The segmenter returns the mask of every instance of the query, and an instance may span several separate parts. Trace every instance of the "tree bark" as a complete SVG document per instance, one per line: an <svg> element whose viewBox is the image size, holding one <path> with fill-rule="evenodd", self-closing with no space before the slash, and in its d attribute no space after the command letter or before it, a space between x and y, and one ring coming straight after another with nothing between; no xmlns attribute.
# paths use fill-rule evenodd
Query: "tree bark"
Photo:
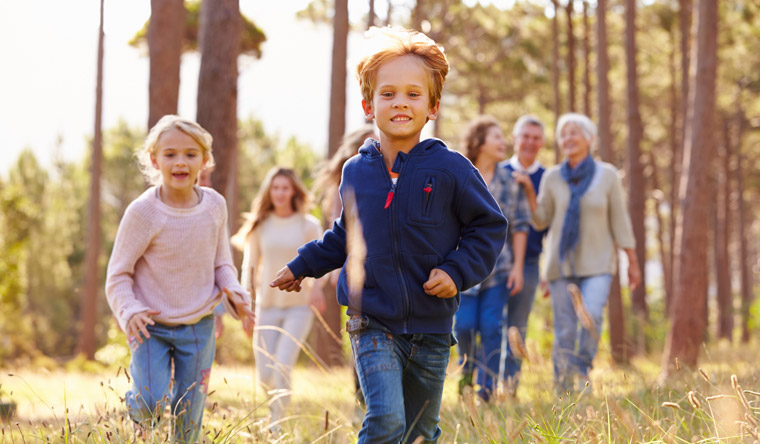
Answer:
<svg viewBox="0 0 760 444"><path fill-rule="evenodd" d="M669 375L676 358L691 368L696 366L706 326L705 322L708 270L706 255L707 248L709 179L709 165L714 153L712 131L715 112L715 89L717 65L718 7L714 0L700 0L699 4L694 98L690 107L690 116L687 120L687 143L684 155L681 185L681 211L678 218L678 224L681 228L679 267L672 313L672 322L667 337L663 365L664 374Z"/></svg>
<svg viewBox="0 0 760 444"><path fill-rule="evenodd" d="M593 120L591 106L590 56L591 56L590 39L590 29L588 13L588 2L583 0L583 38L584 60L584 75L583 79L584 87L583 106L584 114Z"/></svg>
<svg viewBox="0 0 760 444"><path fill-rule="evenodd" d="M232 229L237 219L237 194L235 190L237 170L237 84L238 74L237 59L241 45L241 31L242 21L237 0L204 0L201 6L200 29L201 62L199 75L197 101L197 122L210 132L214 139L213 146L216 167L211 176L212 187L226 198L228 204L230 225Z"/></svg>
<svg viewBox="0 0 760 444"><path fill-rule="evenodd" d="M151 0L151 13L147 36L150 63L149 86L149 106L148 129L152 128L161 117L168 114L177 114L180 79L180 64L183 33L185 22L185 10L183 0Z"/></svg>
<svg viewBox="0 0 760 444"><path fill-rule="evenodd" d="M577 111L576 104L576 87L575 77L576 65L575 44L575 40L573 22L574 2L569 0L565 8L567 19L567 59L568 81L568 111L573 112Z"/></svg>
<svg viewBox="0 0 760 444"><path fill-rule="evenodd" d="M645 217L645 190L646 186L641 161L641 152L640 145L643 131L641 118L639 110L639 95L636 56L637 52L636 41L636 0L625 0L625 9L626 26L625 35L625 44L627 75L627 117L628 125L627 148L628 155L627 164L628 190L629 194L628 207L636 243L636 254L641 270L641 282L632 295L632 304L636 319L648 320L648 310L646 300L646 238L644 221ZM642 334L644 329L639 329Z"/></svg>
<svg viewBox="0 0 760 444"><path fill-rule="evenodd" d="M555 127L559 119L561 112L561 100L559 82L560 84L559 73L559 36L558 21L559 7L558 0L552 0L552 4L554 9L554 15L552 19L552 37L553 45L552 68L552 76L554 96L554 105ZM554 140L554 145L555 163L559 163L561 157L557 140Z"/></svg>
<svg viewBox="0 0 760 444"><path fill-rule="evenodd" d="M655 209L655 213L657 220L657 238L663 273L663 283L666 283L670 278L671 271L669 259L669 250L666 246L665 235L666 229L660 208L661 204L665 203L664 194L661 190L661 184L659 178L659 170L656 163L654 154L650 152L647 157L649 161L649 167L651 170L652 197L654 198ZM668 298L666 292L666 305Z"/></svg>
<svg viewBox="0 0 760 444"><path fill-rule="evenodd" d="M615 164L612 146L612 141L610 125L610 119L611 107L609 91L609 82L608 77L610 66L608 51L606 19L607 0L598 0L596 13L597 21L597 95L599 118L598 130L599 136L599 142L598 147L603 160L610 163Z"/></svg>
<svg viewBox="0 0 760 444"><path fill-rule="evenodd" d="M681 148L679 135L678 124L679 115L678 106L676 52L677 46L675 37L671 35L671 49L669 53L670 95L670 146L671 156L669 164L670 180L670 186L668 202L670 209L668 235L668 249L661 248L664 278L665 308L666 317L671 310L673 287L673 257L674 247L676 211L678 196L678 181L680 169L679 165Z"/></svg>
<svg viewBox="0 0 760 444"><path fill-rule="evenodd" d="M609 70L609 60L607 50L607 39L606 18L607 0L597 0L597 75L598 79L597 90L597 96L599 113L598 136L599 140L598 147L603 161L614 164L615 162L613 152L609 113L611 108L609 90L609 83L607 77ZM613 278L609 296L608 309L608 315L610 334L610 343L612 358L617 364L627 364L629 357L628 345L625 336L625 320L619 282L619 272L616 272Z"/></svg>
<svg viewBox="0 0 760 444"><path fill-rule="evenodd" d="M678 155L674 162L675 174L673 185L678 184L675 196L680 196L680 188L684 153L686 142L686 132L689 104L692 99L689 95L691 78L691 60L690 56L691 46L691 33L693 9L694 9L692 0L679 0L679 24L681 40L681 109L679 117L680 123L680 141ZM678 198L673 201L671 212L671 248L670 252L672 268L672 280L670 284L670 294L675 295L675 287L680 265L680 245L676 242L681 236L677 222L680 210L680 203Z"/></svg>
<svg viewBox="0 0 760 444"><path fill-rule="evenodd" d="M345 131L346 91L346 82L347 70L346 66L347 52L347 43L349 27L348 10L347 0L335 0L335 6L333 22L333 39L332 66L329 119L328 144L328 158L336 152Z"/></svg>
<svg viewBox="0 0 760 444"><path fill-rule="evenodd" d="M715 191L717 195L715 217L716 224L715 233L715 258L717 289L718 321L718 337L732 341L734 323L733 318L733 295L731 283L731 264L729 250L730 239L731 213L730 160L731 152L730 123L727 117L722 120L723 126L723 143L718 145L718 153L714 170L717 177Z"/></svg>
<svg viewBox="0 0 760 444"><path fill-rule="evenodd" d="M375 26L376 17L375 10L375 0L369 0L369 7L368 18L367 27L368 29L374 26Z"/></svg>
<svg viewBox="0 0 760 444"><path fill-rule="evenodd" d="M736 102L737 109L736 116L736 132L735 151L736 155L735 172L737 191L736 197L739 226L740 264L741 315L742 329L741 342L745 344L749 342L750 336L750 311L753 300L753 285L750 267L750 252L748 246L752 240L749 233L748 210L749 206L745 200L744 167L744 157L742 153L743 133L745 116L741 106L741 87Z"/></svg>
<svg viewBox="0 0 760 444"><path fill-rule="evenodd" d="M100 21L98 38L96 94L94 130L90 184L90 194L88 216L87 245L85 255L84 289L80 309L80 316L81 328L77 348L78 353L83 355L89 360L93 360L96 349L95 329L100 281L99 261L101 245L101 231L100 182L102 166L102 117L103 83L104 39L104 0L100 0Z"/></svg>

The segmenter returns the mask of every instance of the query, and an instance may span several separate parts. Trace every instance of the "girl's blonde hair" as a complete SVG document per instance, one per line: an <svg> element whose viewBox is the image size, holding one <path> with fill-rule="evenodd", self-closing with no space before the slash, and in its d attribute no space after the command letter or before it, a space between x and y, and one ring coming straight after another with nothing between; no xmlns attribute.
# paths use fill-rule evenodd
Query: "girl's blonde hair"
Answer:
<svg viewBox="0 0 760 444"><path fill-rule="evenodd" d="M210 133L197 123L191 120L180 117L176 115L164 115L150 130L138 155L139 166L142 173L148 182L152 185L156 185L161 183L161 172L154 167L151 157L156 155L160 138L166 130L175 129L181 131L193 139L198 145L201 151L205 164L204 168L209 168L214 166L214 160L212 150L212 146L213 138Z"/></svg>
<svg viewBox="0 0 760 444"><path fill-rule="evenodd" d="M294 194L291 201L292 209L298 213L305 214L308 210L310 203L310 198L307 190L293 169L284 167L276 166L270 169L262 182L258 192L251 205L251 212L243 214L244 221L241 227L238 231L231 239L231 244L238 249L243 250L246 242L251 234L274 210L274 206L272 202L270 193L273 181L276 177L281 176L286 177L290 182L294 190Z"/></svg>

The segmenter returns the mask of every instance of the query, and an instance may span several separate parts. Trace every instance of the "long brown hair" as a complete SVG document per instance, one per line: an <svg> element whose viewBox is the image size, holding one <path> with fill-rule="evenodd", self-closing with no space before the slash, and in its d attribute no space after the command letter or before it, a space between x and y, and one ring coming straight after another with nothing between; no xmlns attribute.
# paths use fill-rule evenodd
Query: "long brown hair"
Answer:
<svg viewBox="0 0 760 444"><path fill-rule="evenodd" d="M276 166L270 169L262 182L256 197L252 201L250 213L243 213L244 221L241 227L238 231L231 239L231 244L242 251L250 234L273 212L274 206L272 202L270 193L273 181L276 177L281 176L286 177L290 182L294 190L294 194L291 201L292 209L298 213L305 214L308 210L310 203L309 193L293 169L285 167L280 167Z"/></svg>
<svg viewBox="0 0 760 444"><path fill-rule="evenodd" d="M343 136L341 144L331 158L322 165L317 175L314 185L314 192L316 196L316 200L324 212L328 212L332 207L333 202L335 198L335 190L339 187L343 167L346 161L358 153L359 149L367 138L375 136L375 127L371 124L365 124L359 128Z"/></svg>

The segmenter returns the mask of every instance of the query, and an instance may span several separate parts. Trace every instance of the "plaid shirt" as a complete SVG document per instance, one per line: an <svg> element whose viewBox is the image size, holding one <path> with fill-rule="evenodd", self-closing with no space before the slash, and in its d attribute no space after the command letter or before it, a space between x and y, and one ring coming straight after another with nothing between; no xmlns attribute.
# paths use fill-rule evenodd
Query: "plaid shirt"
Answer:
<svg viewBox="0 0 760 444"><path fill-rule="evenodd" d="M507 280L512 268L513 261L512 236L513 232L528 232L530 228L530 209L523 189L514 179L507 169L497 166L494 177L489 186L489 190L497 202L503 214L508 221L508 228L506 242L498 258L493 271L480 285L480 289L485 289Z"/></svg>

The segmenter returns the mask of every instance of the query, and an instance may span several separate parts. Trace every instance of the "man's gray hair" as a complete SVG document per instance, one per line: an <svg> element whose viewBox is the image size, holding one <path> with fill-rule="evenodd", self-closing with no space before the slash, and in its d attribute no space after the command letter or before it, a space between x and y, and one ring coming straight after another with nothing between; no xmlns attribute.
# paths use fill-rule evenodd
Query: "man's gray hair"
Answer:
<svg viewBox="0 0 760 444"><path fill-rule="evenodd" d="M545 128L543 123L537 117L533 115L528 114L520 117L516 122L513 129L513 136L516 138L526 125L532 125L536 126L540 128L543 136Z"/></svg>

